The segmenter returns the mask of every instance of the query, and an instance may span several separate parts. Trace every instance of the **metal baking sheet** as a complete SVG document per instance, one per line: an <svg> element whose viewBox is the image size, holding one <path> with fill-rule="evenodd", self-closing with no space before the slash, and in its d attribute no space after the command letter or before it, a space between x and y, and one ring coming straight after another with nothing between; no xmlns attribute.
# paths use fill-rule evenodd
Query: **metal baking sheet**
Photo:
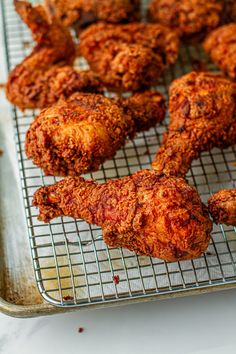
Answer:
<svg viewBox="0 0 236 354"><path fill-rule="evenodd" d="M8 135L2 137L4 154L0 159L0 177L1 253L0 302L0 310L16 316L33 316L77 309L107 306L172 297L231 288L236 285L236 228L220 225L214 225L211 243L207 252L201 257L195 260L170 263L157 259L137 255L124 249L108 249L101 238L101 229L87 224L80 220L75 221L70 218L57 218L49 224L43 224L37 220L37 211L31 205L33 193L39 186L53 183L56 179L52 177L45 177L40 170L27 160L24 151L25 132L38 112L29 110L23 113L13 107L12 112L18 164L8 145L13 143ZM84 176L88 178L93 178L100 182L130 174L140 169L148 168L159 146L168 121L168 115L163 125L137 136L135 140L126 144L125 148L118 151L114 159L106 162L98 172ZM208 153L203 153L200 159L195 161L187 177L190 183L196 186L205 203L211 193L223 188L235 187L236 176L235 149L232 147L226 150L215 149ZM12 1L1 0L1 11L3 18L7 62L9 71L31 51L33 44L29 31L15 13ZM200 47L183 46L178 62L163 75L157 88L167 97L168 86L173 79L200 66L213 70L217 70L204 55ZM76 67L83 68L87 67L85 61L78 59ZM120 280L119 284L114 284L113 275L119 275ZM23 192L20 196L18 185ZM148 4L144 0L143 7Z"/></svg>

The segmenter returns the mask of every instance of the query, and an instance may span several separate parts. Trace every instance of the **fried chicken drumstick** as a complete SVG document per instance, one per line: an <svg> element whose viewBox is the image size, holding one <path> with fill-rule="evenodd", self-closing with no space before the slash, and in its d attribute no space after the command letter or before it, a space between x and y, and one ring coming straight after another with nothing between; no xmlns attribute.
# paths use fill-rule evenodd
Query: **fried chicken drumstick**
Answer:
<svg viewBox="0 0 236 354"><path fill-rule="evenodd" d="M236 189L231 189L233 190L222 190L212 196L208 201L208 208L211 215L215 223L223 223L227 225L229 225L236 226Z"/></svg>
<svg viewBox="0 0 236 354"><path fill-rule="evenodd" d="M226 74L232 79L236 79L236 23L232 23L220 27L215 30L209 34L204 43L203 46L206 52L210 57L215 64Z"/></svg>
<svg viewBox="0 0 236 354"><path fill-rule="evenodd" d="M139 0L78 0L45 0L45 4L48 9L52 14L57 16L65 26L73 26L78 29L81 29L95 22L100 21L111 23L131 22L139 19L140 15L140 5Z"/></svg>
<svg viewBox="0 0 236 354"><path fill-rule="evenodd" d="M91 26L82 33L80 37L80 52L87 60L91 68L99 77L106 87L116 91L132 91L155 84L166 67L176 61L178 54L179 41L177 35L168 28L159 24L154 24L136 23L121 25L116 25L100 23Z"/></svg>
<svg viewBox="0 0 236 354"><path fill-rule="evenodd" d="M127 138L133 138L136 132L146 130L160 122L164 119L165 111L165 101L163 97L160 93L152 91L147 91L142 93L137 93L127 99L110 99L98 94L89 94L75 93L69 99L61 101L56 105L42 111L32 124L26 135L26 144L25 148L27 156L32 159L34 163L42 168L47 175L76 175L97 170L105 160L113 157L119 148L123 146Z"/></svg>
<svg viewBox="0 0 236 354"><path fill-rule="evenodd" d="M188 40L193 39L200 40L208 33L214 29L220 23L220 17L223 6L224 5L216 0L151 0L149 7L148 16L151 21L160 23L169 27L177 31L180 36Z"/></svg>
<svg viewBox="0 0 236 354"><path fill-rule="evenodd" d="M225 148L236 143L236 102L235 98L236 92L236 84L223 77L208 73L191 72L175 80L171 85L169 92L169 100L170 122L168 129L164 136L163 143L156 156L152 166L155 171L161 173L168 175L180 175L184 176L188 171L193 160L198 158L201 152L210 150L214 147Z"/></svg>
<svg viewBox="0 0 236 354"><path fill-rule="evenodd" d="M207 248L210 238L212 224L208 216L207 209L202 203L195 188L189 186L184 179L161 176L150 170L144 170L135 173L131 176L109 181L103 184L97 184L94 180L86 181L82 177L72 178L67 178L53 185L40 188L34 195L33 204L40 209L39 219L46 222L58 216L69 216L76 219L81 218L91 224L95 224L103 228L103 238L106 244L112 247L123 247L142 255L157 257L169 261L185 260L199 257Z"/></svg>
<svg viewBox="0 0 236 354"><path fill-rule="evenodd" d="M89 71L79 72L75 70L70 66L75 58L75 47L68 30L64 28L56 18L50 19L41 5L33 7L28 3L24 1L15 1L16 10L24 21L29 27L37 44L32 53L13 69L9 76L7 86L7 98L14 104L22 109L31 108L43 108L55 103L62 96L67 97L76 91L95 92L103 91L101 85L93 73Z"/></svg>

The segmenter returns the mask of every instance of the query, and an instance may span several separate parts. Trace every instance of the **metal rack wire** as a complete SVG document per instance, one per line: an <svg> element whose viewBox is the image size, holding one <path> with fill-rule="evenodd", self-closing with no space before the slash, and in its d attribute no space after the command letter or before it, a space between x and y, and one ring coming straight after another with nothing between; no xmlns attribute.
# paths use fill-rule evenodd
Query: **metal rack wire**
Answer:
<svg viewBox="0 0 236 354"><path fill-rule="evenodd" d="M137 255L124 249L108 249L100 237L102 229L90 225L80 220L75 221L69 218L58 218L46 225L37 220L37 212L32 206L32 197L37 188L43 185L54 183L57 178L44 176L41 170L34 166L26 157L24 151L24 140L26 131L37 113L33 111L20 112L17 108L13 108L12 113L14 124L17 151L26 217L34 270L38 287L44 299L52 304L60 306L80 306L96 304L101 305L111 302L139 299L167 296L190 291L208 290L214 286L222 287L236 284L236 230L232 227L214 225L211 243L207 252L197 260L169 263L161 260ZM140 169L148 168L159 146L168 121L168 116L163 125L147 132L138 135L134 141L128 142L124 149L118 151L114 159L106 162L99 171L84 177L91 177L101 182L105 181L110 178L118 178L132 173ZM233 147L226 150L214 149L208 153L203 153L200 159L195 161L187 177L190 183L196 186L204 202L210 194L222 188L233 188L236 180L235 151ZM9 71L30 52L33 44L28 30L15 13L13 2L6 0L1 0L1 5L5 34L6 54ZM197 65L205 65L210 70L215 70L213 64L209 63L199 47L183 47L177 64L164 74L157 89L167 97L168 86L172 80L192 70ZM78 64L82 69L87 65L81 58ZM114 282L114 275L119 275L119 285Z"/></svg>

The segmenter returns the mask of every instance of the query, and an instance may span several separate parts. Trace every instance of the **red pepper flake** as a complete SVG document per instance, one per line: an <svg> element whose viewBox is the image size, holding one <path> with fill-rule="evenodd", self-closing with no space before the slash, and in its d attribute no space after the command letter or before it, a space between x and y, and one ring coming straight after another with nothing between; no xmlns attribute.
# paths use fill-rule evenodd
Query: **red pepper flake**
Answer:
<svg viewBox="0 0 236 354"><path fill-rule="evenodd" d="M120 279L119 275L115 275L113 276L113 280L116 286L118 283L119 285Z"/></svg>
<svg viewBox="0 0 236 354"><path fill-rule="evenodd" d="M63 300L67 301L74 300L74 298L72 296L68 295L67 295L63 297Z"/></svg>
<svg viewBox="0 0 236 354"><path fill-rule="evenodd" d="M0 158L3 154L3 150L0 149Z"/></svg>
<svg viewBox="0 0 236 354"><path fill-rule="evenodd" d="M78 329L78 333L83 333L84 332L84 328L83 327L79 327Z"/></svg>

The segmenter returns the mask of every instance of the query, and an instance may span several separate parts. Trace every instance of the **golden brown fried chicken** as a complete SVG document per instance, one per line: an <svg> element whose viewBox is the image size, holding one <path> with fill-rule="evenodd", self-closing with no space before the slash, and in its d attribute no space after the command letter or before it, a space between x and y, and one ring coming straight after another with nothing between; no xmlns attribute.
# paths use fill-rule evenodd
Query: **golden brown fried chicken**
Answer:
<svg viewBox="0 0 236 354"><path fill-rule="evenodd" d="M169 27L177 31L179 35L186 39L201 39L208 33L218 26L223 6L224 5L217 0L151 0L149 7L148 16L151 21L160 23Z"/></svg>
<svg viewBox="0 0 236 354"><path fill-rule="evenodd" d="M231 225L236 226L236 189L231 189L233 190L222 190L215 194L209 199L208 204L209 211L215 223L223 223L227 225Z"/></svg>
<svg viewBox="0 0 236 354"><path fill-rule="evenodd" d="M236 102L235 98L236 92L236 85L228 79L223 77L208 73L200 72L191 72L175 80L171 85L169 92L169 100L170 122L167 133L165 133L163 143L156 156L152 166L155 171L169 175L185 175L189 169L193 160L199 157L200 153L204 151L208 151L214 147L226 148L236 142Z"/></svg>
<svg viewBox="0 0 236 354"><path fill-rule="evenodd" d="M209 34L204 43L203 46L206 52L210 57L213 62L226 74L233 79L236 79L236 23L232 23L220 27Z"/></svg>
<svg viewBox="0 0 236 354"><path fill-rule="evenodd" d="M76 91L86 91L96 92L101 91L102 87L98 80L93 73L89 71L79 72L75 70L69 65L73 62L75 55L75 47L69 32L54 18L49 18L46 13L43 7L39 5L34 7L25 1L15 1L16 10L20 15L22 19L30 28L37 43L31 54L13 69L9 76L7 86L7 98L14 104L22 109L29 108L43 108L56 102L60 96L66 97Z"/></svg>
<svg viewBox="0 0 236 354"><path fill-rule="evenodd" d="M179 43L177 35L168 28L158 24L135 23L122 25L116 25L99 23L91 26L83 32L80 38L80 52L87 60L91 68L99 77L106 87L119 91L137 90L145 86L155 85L163 71L169 64L173 64L177 60Z"/></svg>
<svg viewBox="0 0 236 354"><path fill-rule="evenodd" d="M185 179L161 176L150 170L144 170L135 173L131 176L109 181L103 184L97 184L94 180L86 181L82 178L67 178L53 185L40 188L34 195L33 204L40 209L39 219L46 222L58 216L69 216L76 219L81 218L91 224L95 224L102 227L104 240L107 245L113 247L123 247L142 255L157 257L169 261L175 261L199 257L207 248L210 238L212 224L208 216L207 209L202 203L195 188L189 186Z"/></svg>
<svg viewBox="0 0 236 354"><path fill-rule="evenodd" d="M139 19L140 15L140 4L139 0L45 0L46 6L52 14L57 16L62 22L66 26L70 26L72 25L80 29L85 27L95 22L100 21L104 21L110 23L131 22Z"/></svg>
<svg viewBox="0 0 236 354"><path fill-rule="evenodd" d="M163 97L160 93L152 91L147 91L142 93L137 93L127 99L110 99L98 94L87 94L75 93L66 101L61 101L56 105L42 111L32 124L26 136L26 146L25 146L27 157L33 159L34 163L42 168L47 175L79 175L79 174L97 170L105 160L113 157L118 149L124 145L127 138L133 138L136 132L148 129L164 119L165 111L165 102Z"/></svg>

